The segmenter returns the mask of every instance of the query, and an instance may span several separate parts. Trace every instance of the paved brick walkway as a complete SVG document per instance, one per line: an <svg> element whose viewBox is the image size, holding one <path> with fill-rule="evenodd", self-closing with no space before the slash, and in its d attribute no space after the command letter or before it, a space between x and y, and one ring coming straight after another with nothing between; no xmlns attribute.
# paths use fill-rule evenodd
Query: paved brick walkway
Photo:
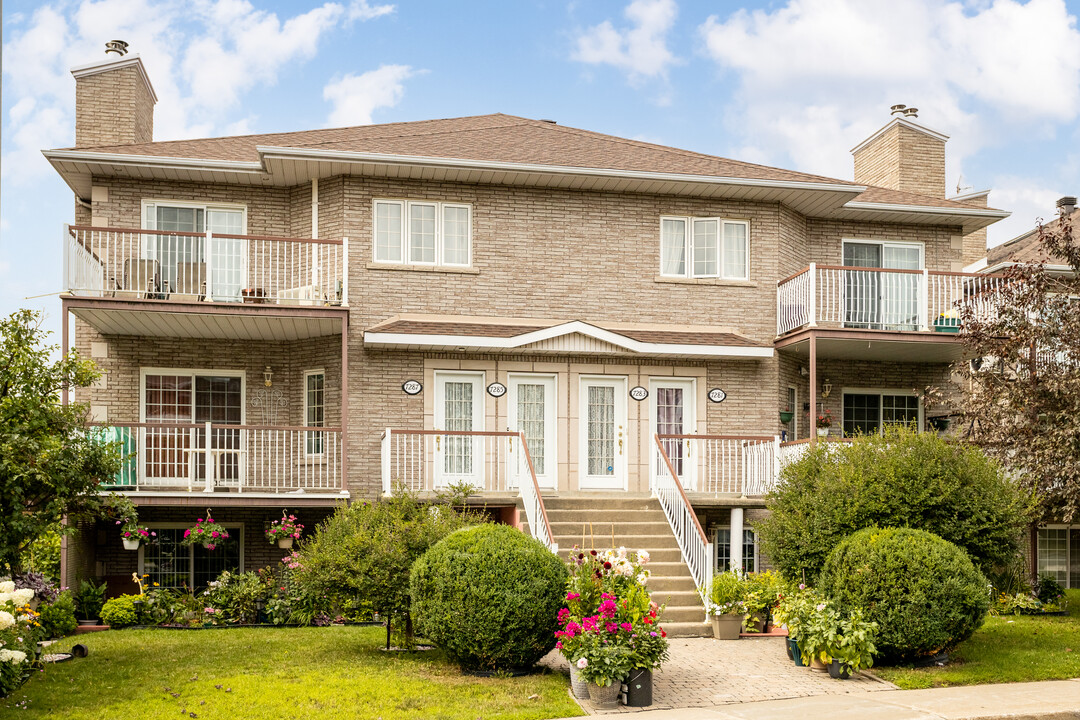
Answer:
<svg viewBox="0 0 1080 720"><path fill-rule="evenodd" d="M821 695L843 695L895 689L894 685L861 673L846 681L833 680L826 674L795 666L787 657L783 638L761 638L732 641L720 641L709 638L670 638L670 659L654 677L653 705L650 709L707 707L726 704ZM552 653L541 662L568 675L568 663L557 653ZM594 712L586 700L581 703L587 712ZM630 712L634 709L620 708L617 712Z"/></svg>

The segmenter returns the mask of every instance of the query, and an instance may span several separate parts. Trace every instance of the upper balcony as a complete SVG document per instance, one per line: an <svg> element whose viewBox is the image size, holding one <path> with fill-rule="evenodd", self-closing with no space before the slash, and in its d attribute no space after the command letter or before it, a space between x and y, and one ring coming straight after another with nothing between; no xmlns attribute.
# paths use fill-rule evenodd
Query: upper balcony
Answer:
<svg viewBox="0 0 1080 720"><path fill-rule="evenodd" d="M812 263L809 267L777 283L777 348L799 349L805 342L806 330L816 330L823 341L818 344L825 356L880 360L946 362L959 358L960 308L962 304L986 301L1005 281L1002 276L938 271L819 265Z"/></svg>
<svg viewBox="0 0 1080 720"><path fill-rule="evenodd" d="M129 334L188 337L271 339L300 339L341 332L342 309L348 306L348 239L287 238L206 232L188 232L79 226L65 226L63 271L66 307L105 334ZM250 322L243 316L260 316L261 322Z"/></svg>

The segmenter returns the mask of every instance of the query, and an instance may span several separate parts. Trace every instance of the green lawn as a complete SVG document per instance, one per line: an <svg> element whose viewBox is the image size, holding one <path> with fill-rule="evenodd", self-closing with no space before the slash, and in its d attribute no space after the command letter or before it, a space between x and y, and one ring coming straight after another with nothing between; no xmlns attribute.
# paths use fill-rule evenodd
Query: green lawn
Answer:
<svg viewBox="0 0 1080 720"><path fill-rule="evenodd" d="M988 618L985 625L951 654L949 664L943 667L922 668L884 667L872 669L875 674L905 689L993 683L1034 681L1080 677L1080 590L1068 591L1070 617L1005 616Z"/></svg>
<svg viewBox="0 0 1080 720"><path fill-rule="evenodd" d="M567 694L568 679L558 674L539 674L522 678L490 679L465 676L439 652L385 653L377 649L386 638L382 628L356 627L301 628L269 628L192 631L142 630L107 631L78 637L90 650L88 657L49 666L10 697L0 700L0 715L6 715L25 700L26 708L18 717L63 720L114 718L179 718L184 710L189 717L207 720L285 719L414 718L450 719L506 718L537 719L584 714ZM66 651L76 640L70 637L49 649Z"/></svg>

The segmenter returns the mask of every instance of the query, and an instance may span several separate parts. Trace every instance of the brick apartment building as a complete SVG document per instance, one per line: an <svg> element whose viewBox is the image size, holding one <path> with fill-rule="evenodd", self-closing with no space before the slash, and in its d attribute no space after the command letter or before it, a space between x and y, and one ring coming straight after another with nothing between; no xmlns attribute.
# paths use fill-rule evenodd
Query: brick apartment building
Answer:
<svg viewBox="0 0 1080 720"><path fill-rule="evenodd" d="M572 545L590 521L598 535L658 550L658 592L669 593L669 609L687 604L686 622L701 610L695 589L716 565L757 562L752 522L783 461L816 439L815 415L829 411L832 439L898 422L932 423L916 391L943 382L961 350L947 320L952 304L982 277L961 270L985 254L985 227L1008 214L986 207L986 193L946 199L943 136L902 111L854 150L855 181L816 177L502 114L323 130L154 143L154 90L138 55L77 67L76 145L44 154L76 194L73 223L65 228L63 323L74 322L74 345L105 371L99 385L75 396L129 455L114 487L130 495L163 541L125 552L113 527L88 527L64 543L63 583L88 575L122 580L146 571L164 584L201 584L226 567L258 568L284 554L262 537L269 522L287 508L311 528L340 502L376 498L398 483L424 494L453 482L471 483L486 506L552 544ZM207 510L236 532L230 546L211 552L177 546L175 536Z"/></svg>

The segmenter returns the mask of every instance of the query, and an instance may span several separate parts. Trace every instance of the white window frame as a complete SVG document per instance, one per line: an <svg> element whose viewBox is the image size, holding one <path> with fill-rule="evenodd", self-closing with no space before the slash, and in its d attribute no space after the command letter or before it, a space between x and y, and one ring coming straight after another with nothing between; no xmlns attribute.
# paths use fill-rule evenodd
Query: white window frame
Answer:
<svg viewBox="0 0 1080 720"><path fill-rule="evenodd" d="M793 441L798 439L799 431L799 417L801 413L801 409L799 399L799 389L797 385L792 384L788 384L786 390L793 391L791 394L794 400L791 410L793 414L791 423L792 435L788 440Z"/></svg>
<svg viewBox="0 0 1080 720"><path fill-rule="evenodd" d="M753 572L757 573L761 571L759 560L759 544L756 530L752 527L744 525L743 529L744 533L748 531L753 533L753 564L754 568ZM719 548L720 545L718 535L719 531L724 530L728 530L730 539L730 525L719 525L713 528L713 533L714 547ZM719 568L718 553L716 553L713 560L715 568L717 572L724 572L729 568ZM729 545L729 560L730 558L730 543ZM746 558L742 557L745 565Z"/></svg>
<svg viewBox="0 0 1080 720"><path fill-rule="evenodd" d="M853 237L846 237L842 239L839 262L842 266L844 262L845 248L846 244L869 244L882 246L882 250L887 246L893 247L910 248L915 248L919 250L919 270L925 269L925 243L920 241L897 241L874 239L868 239ZM890 268L882 268L887 270Z"/></svg>
<svg viewBox="0 0 1080 720"><path fill-rule="evenodd" d="M842 437L846 420L844 396L849 394L870 395L879 395L879 429L883 432L886 425L883 421L882 416L884 409L880 400L882 396L895 396L918 397L917 393L910 389L844 387L841 391L840 405L841 409L839 427ZM919 433L924 432L925 426L924 407L922 403L917 403L917 429Z"/></svg>
<svg viewBox="0 0 1080 720"><path fill-rule="evenodd" d="M454 267L467 268L472 266L472 248L473 214L472 205L467 203L423 200L413 200L378 198L373 200L372 209L372 239L371 254L372 260L375 264L432 267ZM435 217L435 260L431 262L412 261L410 257L411 209L415 206L434 206L436 210ZM380 259L378 255L377 228L378 206L381 204L397 205L401 210L401 225L399 242L400 260L392 260ZM467 210L466 251L466 263L450 263L445 257L444 215L447 208L458 208Z"/></svg>
<svg viewBox="0 0 1080 720"><path fill-rule="evenodd" d="M327 406L326 399L326 374L324 369L314 369L303 372L302 393L303 419L302 423L303 427L326 428L326 410ZM323 416L321 425L309 425L309 408L308 377L322 375L323 381L323 401L322 408ZM306 458L322 458L325 454L325 431L319 445L321 452L313 453L308 451L308 438L305 432L304 451Z"/></svg>
<svg viewBox="0 0 1080 720"><path fill-rule="evenodd" d="M243 522L222 522L221 524L231 535L234 530L238 532L239 544L239 573L245 572L245 535ZM159 529L187 529L196 524L192 521L187 523L167 522L161 522L147 523L147 527L153 532ZM194 590L194 547L188 545L188 562L187 583L189 588ZM138 573L140 577L145 574L144 563L144 556L145 544L140 542L137 561Z"/></svg>
<svg viewBox="0 0 1080 720"><path fill-rule="evenodd" d="M246 370L231 370L196 368L174 368L140 367L139 394L139 423L146 423L145 404L146 393L145 380L147 375L172 375L177 376L188 375L192 377L192 391L194 400L194 377L199 376L236 377L241 378L241 425L246 425L247 421L246 414L247 399Z"/></svg>
<svg viewBox="0 0 1080 720"><path fill-rule="evenodd" d="M1040 570L1039 565L1043 557L1040 551L1038 533L1044 530L1066 530L1065 547L1065 582L1061 584L1068 589L1072 588L1070 581L1071 579L1071 566L1072 562L1071 551L1070 531L1079 527L1076 525L1057 523L1040 524L1036 530L1036 554L1034 571L1035 571L1036 578L1041 577L1044 571Z"/></svg>
<svg viewBox="0 0 1080 720"><path fill-rule="evenodd" d="M691 278L715 278L734 281L749 281L751 272L750 235L750 221L715 217L681 216L661 216L659 224L660 234L660 257L659 274L664 277ZM717 223L717 240L716 273L696 274L694 270L694 234L693 230L694 222L713 221ZM665 221L680 221L684 223L684 273L665 273L663 258L663 225ZM725 228L729 225L741 225L746 228L745 269L744 275L727 275L724 271L724 259Z"/></svg>

